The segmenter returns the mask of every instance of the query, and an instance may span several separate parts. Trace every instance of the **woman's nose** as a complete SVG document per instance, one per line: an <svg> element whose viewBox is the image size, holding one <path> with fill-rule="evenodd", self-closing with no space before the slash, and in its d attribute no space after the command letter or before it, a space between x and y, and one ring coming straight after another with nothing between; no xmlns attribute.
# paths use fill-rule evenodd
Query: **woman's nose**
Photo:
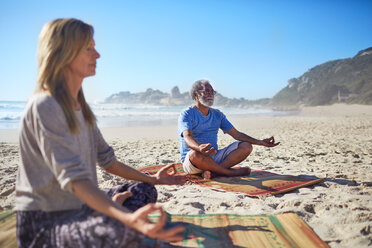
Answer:
<svg viewBox="0 0 372 248"><path fill-rule="evenodd" d="M97 55L95 55L97 59L101 57L101 55L97 52L99 51L95 50L96 54Z"/></svg>

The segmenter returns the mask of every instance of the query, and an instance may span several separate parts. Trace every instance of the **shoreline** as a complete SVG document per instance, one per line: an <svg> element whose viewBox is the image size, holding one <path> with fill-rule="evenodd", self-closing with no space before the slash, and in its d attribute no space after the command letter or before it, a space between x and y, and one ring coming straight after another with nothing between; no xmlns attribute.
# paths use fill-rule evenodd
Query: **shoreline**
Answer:
<svg viewBox="0 0 372 248"><path fill-rule="evenodd" d="M284 110L285 114L267 115L259 115L230 117L226 115L229 120L235 125L240 124L243 129L246 122L254 127L260 127L264 125L270 128L270 124L267 124L265 120L270 119L297 117L344 117L348 118L354 116L367 116L372 115L372 105L361 105L336 104L328 106L302 107L299 111L290 112ZM177 138L177 119L161 120L149 121L144 123L140 121L132 121L123 126L118 125L100 127L100 123L98 123L100 129L107 141L118 139L128 140L132 141L136 139L141 139L145 138L152 139L158 139L167 138L165 139ZM18 138L19 128L4 128L0 130L0 142L18 143ZM279 114L282 111L278 111ZM102 121L104 124L106 121Z"/></svg>
<svg viewBox="0 0 372 248"><path fill-rule="evenodd" d="M278 214L288 212L295 212L316 232L318 236L332 247L365 247L372 244L372 183L371 179L372 165L372 106L336 104L338 105L315 107L304 107L299 115L279 116L256 116L240 118L228 118L237 129L255 138L266 138L273 135L282 144L273 148L255 146L251 155L240 166L248 166L254 169L269 171L280 174L314 176L326 179L321 183L282 194L261 198L251 198L243 194L227 192L219 192L195 185L171 186L156 185L159 194L158 201L166 211L172 214L209 214L220 213L249 215L264 214ZM113 146L117 159L136 168L151 165L174 163L179 163L179 142L177 136L177 125L112 128L101 128L102 133L108 143ZM19 159L17 130L0 130L0 210L14 208L15 183ZM116 187L125 181L107 174L98 168L99 187L103 188ZM228 135L219 132L219 146L223 147L234 141Z"/></svg>

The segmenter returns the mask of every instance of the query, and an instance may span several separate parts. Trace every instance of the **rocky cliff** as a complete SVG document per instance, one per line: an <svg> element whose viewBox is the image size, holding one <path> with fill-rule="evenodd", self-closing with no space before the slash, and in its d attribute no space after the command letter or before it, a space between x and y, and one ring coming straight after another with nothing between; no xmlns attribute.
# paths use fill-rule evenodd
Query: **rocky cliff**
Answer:
<svg viewBox="0 0 372 248"><path fill-rule="evenodd" d="M293 78L289 80L287 86L275 95L272 99L271 104L276 106L285 105L296 105L300 104L309 105L324 105L339 102L366 104L372 104L372 47L361 51L351 58L330 61L312 68L298 78Z"/></svg>

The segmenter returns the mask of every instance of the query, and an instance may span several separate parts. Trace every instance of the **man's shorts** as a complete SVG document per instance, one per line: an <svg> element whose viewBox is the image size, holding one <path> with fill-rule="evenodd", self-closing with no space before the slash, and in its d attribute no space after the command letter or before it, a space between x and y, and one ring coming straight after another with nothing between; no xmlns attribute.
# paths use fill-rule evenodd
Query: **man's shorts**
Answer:
<svg viewBox="0 0 372 248"><path fill-rule="evenodd" d="M215 162L219 164L220 163L233 151L237 149L240 142L241 141L237 141L220 150L215 154L210 157L215 161ZM186 154L183 164L183 168L186 173L191 174L198 174L204 172L198 168L191 163L189 159L189 155L190 151Z"/></svg>

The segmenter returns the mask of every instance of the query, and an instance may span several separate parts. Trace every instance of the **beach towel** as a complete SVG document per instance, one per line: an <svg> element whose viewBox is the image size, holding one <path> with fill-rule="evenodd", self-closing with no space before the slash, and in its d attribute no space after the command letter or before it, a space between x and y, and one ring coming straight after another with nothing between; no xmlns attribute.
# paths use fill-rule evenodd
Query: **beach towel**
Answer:
<svg viewBox="0 0 372 248"><path fill-rule="evenodd" d="M230 247L251 247L258 248L262 247L283 248L291 248L304 247L308 248L323 247L329 247L325 242L321 240L315 232L295 213L286 213L275 215L245 215L223 214L201 215L168 215L168 225L172 226L182 223L186 228L184 235L185 239L181 242L160 245L161 248L170 247L211 247L215 248ZM155 219L158 217L151 217Z"/></svg>
<svg viewBox="0 0 372 248"><path fill-rule="evenodd" d="M294 190L298 188L315 184L324 180L325 179L308 176L303 177L288 175L281 175L266 171L252 169L250 176L230 177L225 177L221 176L215 177L211 180L206 180L197 175L189 175L184 172L182 168L182 164L178 163L176 166L177 173L187 175L188 181L191 183L210 188L217 191L244 193L252 197L260 197L270 195L274 195L283 193ZM147 172L151 174L154 174L165 165L156 165L140 168L139 170L143 172Z"/></svg>
<svg viewBox="0 0 372 248"><path fill-rule="evenodd" d="M286 213L277 215L239 215L229 214L195 215L168 215L166 227L182 224L186 227L184 234L184 241L170 244L161 243L160 248L173 247L211 247L215 248L224 247L270 247L274 248L279 247L284 248L289 247L293 248L300 247L329 247L326 243L322 241L312 229L294 213ZM16 224L15 211L4 211L0 213L0 247L16 247ZM150 216L151 220L156 221L158 216ZM157 244L153 247L160 247Z"/></svg>

